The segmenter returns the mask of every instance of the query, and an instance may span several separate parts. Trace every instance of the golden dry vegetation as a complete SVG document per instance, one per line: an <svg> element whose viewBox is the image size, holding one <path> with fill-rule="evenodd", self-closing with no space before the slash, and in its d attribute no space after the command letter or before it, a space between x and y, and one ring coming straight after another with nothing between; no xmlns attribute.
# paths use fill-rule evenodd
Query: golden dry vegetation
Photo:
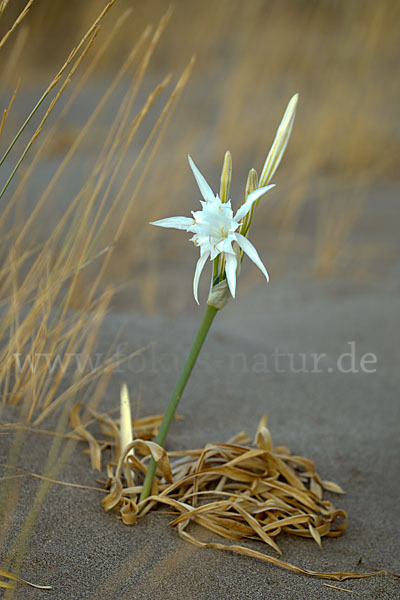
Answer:
<svg viewBox="0 0 400 600"><path fill-rule="evenodd" d="M129 294L119 293L118 306L175 312L173 291L168 288L169 266L177 263L182 270L190 269L194 252L186 262L182 260L180 241L169 240L167 249L163 235L148 228L149 219L180 213L185 214L198 201L185 156L190 152L215 188L225 149L233 154L233 200L239 204L249 168L260 169L288 99L298 90L300 102L293 136L276 181L279 187L263 206L259 220L259 237L268 232L265 248L275 276L284 266L283 260L301 252L304 268L321 275L349 272L350 276L365 277L372 259L386 257L392 249L367 238L355 247L348 239L362 212L366 198L377 183L396 178L399 139L396 65L399 6L394 0L370 1L285 0L280 2L253 0L249 2L175 2L171 18L147 66L142 88L144 96L171 72L169 91L194 54L197 60L185 93L143 180L140 169L129 179L131 166L140 155L146 136L162 111L162 101L156 103L131 146L117 148L115 160L122 163L110 189L124 207L135 194L134 206L124 217L123 228L102 282L129 289ZM131 9L85 84L92 92L76 99L72 117L62 120L38 160L61 159L73 150L77 157L100 154L117 105L122 102L121 90L108 102L76 148L80 126L79 113L88 114L108 91L114 78L147 26L158 22L169 6L157 0L141 4L118 0L96 40L97 51L105 45L108 33L126 11ZM104 4L100 1L70 3L41 1L34 6L6 49L2 80L11 94L20 75L27 86L50 78ZM83 306L92 275L74 294L74 307ZM54 188L51 195L52 204L73 202L64 189ZM102 228L103 248L114 239L114 230ZM18 1L3 14L11 22L18 9ZM126 87L134 71L134 64L121 77ZM122 208L113 218L122 221ZM167 301L159 289L168 289ZM88 177L95 162L88 164ZM80 68L76 80L83 76Z"/></svg>

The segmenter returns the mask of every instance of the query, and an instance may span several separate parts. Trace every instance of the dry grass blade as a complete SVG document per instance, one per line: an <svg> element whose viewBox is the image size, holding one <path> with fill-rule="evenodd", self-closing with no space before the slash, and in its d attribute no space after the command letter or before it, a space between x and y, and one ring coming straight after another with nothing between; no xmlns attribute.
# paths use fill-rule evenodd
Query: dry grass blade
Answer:
<svg viewBox="0 0 400 600"><path fill-rule="evenodd" d="M81 54L77 58L60 89L51 102L39 125L36 129L11 172L0 193L0 199L1 199L17 172L32 146L42 131L43 127L63 93L70 83L73 76L79 66L92 46L99 29L95 29L93 33L90 37L86 45L83 49ZM1 163L6 158L10 149L11 149L14 142L9 147L3 157ZM54 85L59 82L57 80Z"/></svg>
<svg viewBox="0 0 400 600"><path fill-rule="evenodd" d="M110 445L114 451L115 462L108 463L106 488L109 493L102 500L105 511L116 510L125 524L133 524L157 504L164 504L173 508L179 514L170 524L175 527L182 538L199 547L228 551L259 559L299 574L339 581L373 576L385 571L370 573L342 572L319 572L300 567L242 545L200 541L186 530L193 522L211 532L234 542L253 540L262 541L281 555L276 539L283 532L313 539L321 547L323 537L337 537L343 533L348 522L345 511L335 509L331 502L322 498L322 489L338 493L344 492L337 484L320 479L311 460L291 454L286 447L274 447L270 433L266 427L266 418L262 419L255 437L256 447L238 443L208 444L204 448L169 453L153 442L138 437L121 452L118 442L119 434L117 424L108 416L106 429L103 418L100 422L104 434L111 438ZM151 496L140 504L138 500L150 453L155 459L158 469ZM130 468L135 474L135 486L130 486L124 475L123 467L127 456L133 447L136 453L128 459ZM140 433L139 420L135 420L135 434ZM244 434L238 434L236 439L248 441ZM146 421L141 424L154 422L151 417ZM156 427L151 434L158 433ZM81 438L88 440L86 434Z"/></svg>
<svg viewBox="0 0 400 600"><path fill-rule="evenodd" d="M101 469L101 450L98 442L87 430L85 417L75 423L78 431L67 441L65 453L60 450L65 434L64 409L78 392L90 394L90 404L94 409L103 395L111 374L115 367L115 358L110 350L103 362L90 362L96 347L98 331L109 304L113 291L111 287L100 293L98 280L91 288L90 296L85 305L85 311L71 312L73 296L82 270L95 261L103 260L112 246L112 239L99 246L93 244L94 231L88 232L87 224L98 211L89 186L70 203L69 209L43 245L27 249L25 245L30 244L28 229L34 217L41 216L45 202L51 194L46 190L26 219L18 223L14 238L10 234L4 240L4 262L0 275L1 279L3 312L0 328L3 339L8 340L0 352L0 380L4 402L21 405L20 419L25 425L17 427L10 449L8 464L0 494L1 515L10 514L15 510L18 481L26 474L39 478L42 482L23 526L9 549L6 567L13 562L14 573L21 568L38 513L52 484L69 485L56 479L56 475L71 453L76 439L83 439L90 444L93 468ZM111 0L69 56L17 133L0 161L2 163L38 108L57 84L61 84L24 152L22 159L44 126L53 108L88 52L99 29L100 21L116 0ZM30 473L15 476L15 469L29 422L40 423L58 408L62 409L58 430L47 434L53 436L53 443L42 475ZM148 28L137 43L116 78L112 91L135 61L150 34ZM11 210L28 180L24 177L1 215L3 229L12 215ZM106 170L109 176L121 145L121 135L113 146L113 153L108 153L106 168L103 160L98 163L99 170L95 177ZM77 363L67 389L61 385L68 367L68 356L83 357L83 364ZM151 439L160 422L159 418L140 424L143 435ZM89 124L90 126L110 95L106 93ZM30 362L38 356L50 357L41 364ZM7 530L1 526L2 543L6 548ZM157 93L145 104L149 111L156 98ZM4 116L0 118L2 128L16 92ZM126 500L128 518L133 508ZM122 362L137 354L140 350L127 357L123 357ZM146 68L141 64L141 79ZM167 457L161 456L163 462L168 466ZM75 143L68 159L77 148ZM151 45L154 51L156 40L152 40ZM103 216L107 221L107 206ZM138 121L145 115L141 111ZM32 164L38 164L35 156ZM78 142L84 137L85 129ZM127 104L134 102L131 97Z"/></svg>
<svg viewBox="0 0 400 600"><path fill-rule="evenodd" d="M21 478L26 477L31 477L54 484L62 486L88 490L99 492L103 494L105 493L105 490L102 488L67 482L48 477L43 475L22 469L18 467L13 468L19 472L14 475L4 476L0 477L0 481L5 481L5 480ZM7 467L7 464L0 464L1 467Z"/></svg>
<svg viewBox="0 0 400 600"><path fill-rule="evenodd" d="M335 482L327 481L322 481L321 484L324 489L332 492L341 494L345 493L343 489L337 484Z"/></svg>
<svg viewBox="0 0 400 600"><path fill-rule="evenodd" d="M335 589L346 592L351 593L353 593L353 590L351 590L344 588L332 585L326 583L322 584L327 587Z"/></svg>
<svg viewBox="0 0 400 600"><path fill-rule="evenodd" d="M71 424L74 429L74 433L79 435L88 442L90 451L90 455L92 468L96 470L101 471L101 453L100 446L93 436L82 424L79 415L79 411L83 404L77 403L74 407L71 414Z"/></svg>
<svg viewBox="0 0 400 600"><path fill-rule="evenodd" d="M6 33L0 40L0 50L4 45L9 37L13 32L19 25L28 13L30 8L35 0L29 0L25 7L18 16L11 27ZM8 1L3 0L0 5L0 15L4 10Z"/></svg>
<svg viewBox="0 0 400 600"><path fill-rule="evenodd" d="M49 590L53 588L51 586L41 585L34 584L17 576L10 572L4 569L0 568L0 576L10 579L16 582L23 583L29 587L44 590ZM15 588L15 584L10 583L8 582L0 581L0 587L4 588L11 589Z"/></svg>
<svg viewBox="0 0 400 600"><path fill-rule="evenodd" d="M9 0L0 0L0 16L4 11L7 5Z"/></svg>
<svg viewBox="0 0 400 600"><path fill-rule="evenodd" d="M20 80L19 80L15 88L9 103L6 109L4 109L2 117L0 123L0 136L2 135L3 129L8 116L14 103L15 99L17 95L20 84Z"/></svg>
<svg viewBox="0 0 400 600"><path fill-rule="evenodd" d="M375 573L338 572L318 572L298 567L292 564L246 547L234 544L230 545L225 545L218 543L202 542L187 533L182 526L178 529L181 537L196 546L203 548L209 548L232 552L246 556L259 559L295 573L302 574L319 578L340 581L351 579L358 579L370 577L377 575L387 573L384 571L379 571Z"/></svg>
<svg viewBox="0 0 400 600"><path fill-rule="evenodd" d="M51 485L70 485L107 494L105 490L61 481L55 477L70 456L77 439L88 443L93 468L100 470L104 442L98 442L88 430L86 414L80 416L78 407L72 417L73 435L65 435L66 416L70 411L70 403L77 394L88 397L87 412L95 409L104 393L116 364L111 350L102 362L90 362L96 346L98 331L114 290L101 288L101 273L91 287L82 312L71 312L83 269L100 260L107 264L107 256L120 232L113 218L113 209L119 204L124 207L124 216L128 215L133 199L125 207L123 194L127 188L128 181L109 208L108 196L126 155L140 126L169 82L167 77L146 97L142 108L137 109L135 103L150 59L171 14L169 9L150 39L151 28L146 29L135 45L49 184L26 218L18 204L39 161L39 156L50 136L36 153L2 213L0 225L5 229L13 217L17 227L12 235L4 236L3 264L0 272L3 314L0 328L3 339L7 339L0 353L0 381L4 402L21 406L20 423L16 426L0 496L1 519L15 510L19 484L23 477L30 476L41 480L36 496L20 530L8 544L9 529L0 527L2 545L8 550L4 566L18 573L22 566L37 517ZM30 227L43 212L61 173L118 85L134 67L136 72L92 173L44 243L31 249ZM111 0L68 57L12 139L0 161L0 168L35 114L45 101L49 101L37 127L29 134L28 141L0 193L1 197L48 121L50 115L89 51L99 30L100 21L116 1ZM15 471L25 434L29 431L40 432L27 425L42 423L51 413L62 408L57 432L44 432L54 437L42 474ZM136 443L144 454L152 454L156 459L161 477L172 483L172 474L167 453L152 441L163 417L157 416L149 419L138 419L134 426L135 432L143 441ZM188 75L186 70L150 135L146 150L150 149L150 157L144 157L144 169L148 168ZM124 523L132 523L138 510L136 499L138 490L132 485L118 501ZM113 440L119 456L118 428L105 414L98 420ZM68 367L68 356L83 357L83 368L78 362L66 389L61 385ZM51 130L53 134L80 87L79 83ZM17 93L16 88L8 107L0 117L1 133ZM93 59L81 81L91 72L105 48L104 43L101 52ZM131 455L127 460L136 470L147 469ZM33 0L31 0L8 34L21 22ZM108 38L110 41L130 11L121 18ZM38 356L47 357L43 364L34 362ZM1 586L11 588L15 584L5 581ZM130 360L139 350L119 361ZM98 226L98 221L108 225L104 229ZM68 438L62 452L64 438ZM85 357L90 359L86 366Z"/></svg>
<svg viewBox="0 0 400 600"><path fill-rule="evenodd" d="M56 86L62 78L69 66L82 49L88 42L88 48L91 45L90 40L97 32L101 21L114 4L116 0L110 0L108 3L78 44L70 53L67 59L61 68L57 73L23 123L0 160L0 167L11 151L17 141L41 105ZM24 10L19 16L16 23L22 20L33 1L31 0L30 1ZM5 186L0 194L2 195L7 187ZM6 36L10 34L15 27L13 27ZM0 41L0 49L2 43Z"/></svg>

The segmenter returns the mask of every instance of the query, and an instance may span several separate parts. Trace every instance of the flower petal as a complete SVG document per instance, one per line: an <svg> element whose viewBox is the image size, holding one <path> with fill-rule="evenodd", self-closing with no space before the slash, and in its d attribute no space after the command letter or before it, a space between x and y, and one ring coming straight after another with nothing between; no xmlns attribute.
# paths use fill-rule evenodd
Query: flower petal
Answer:
<svg viewBox="0 0 400 600"><path fill-rule="evenodd" d="M188 156L189 163L201 193L203 197L207 202L215 199L215 196L209 185L194 163L190 156Z"/></svg>
<svg viewBox="0 0 400 600"><path fill-rule="evenodd" d="M256 201L270 189L276 186L273 184L255 190L249 194L246 200L238 210L234 218L235 222L239 222L250 210L255 201Z"/></svg>
<svg viewBox="0 0 400 600"><path fill-rule="evenodd" d="M234 299L235 297L236 284L236 280L237 262L236 255L230 254L225 255L226 262L225 271L229 289L231 294Z"/></svg>
<svg viewBox="0 0 400 600"><path fill-rule="evenodd" d="M268 273L259 256L256 249L250 241L242 235L238 233L235 233L235 238L238 244L247 255L256 265L262 272L269 282L269 277Z"/></svg>
<svg viewBox="0 0 400 600"><path fill-rule="evenodd" d="M207 259L209 256L209 251L205 251L204 254L203 252L197 262L196 267L193 284L193 291L196 302L199 304L198 297L198 288L200 276L205 264Z"/></svg>
<svg viewBox="0 0 400 600"><path fill-rule="evenodd" d="M166 228L173 228L181 230L188 230L189 227L193 225L195 219L180 216L176 217L167 218L163 219L152 222L150 224Z"/></svg>
<svg viewBox="0 0 400 600"><path fill-rule="evenodd" d="M263 186L269 183L278 167L285 151L292 129L293 124L295 117L297 104L299 95L295 94L290 100L284 115L278 129L273 143L265 162L260 178L260 185Z"/></svg>
<svg viewBox="0 0 400 600"><path fill-rule="evenodd" d="M221 241L217 244L217 248L219 252L223 252L226 254L235 254L235 252L233 248L232 249L232 244L235 240L234 234L229 234L227 238Z"/></svg>
<svg viewBox="0 0 400 600"><path fill-rule="evenodd" d="M213 245L209 245L210 249L210 260L212 261L220 254L220 250L218 248L214 243Z"/></svg>

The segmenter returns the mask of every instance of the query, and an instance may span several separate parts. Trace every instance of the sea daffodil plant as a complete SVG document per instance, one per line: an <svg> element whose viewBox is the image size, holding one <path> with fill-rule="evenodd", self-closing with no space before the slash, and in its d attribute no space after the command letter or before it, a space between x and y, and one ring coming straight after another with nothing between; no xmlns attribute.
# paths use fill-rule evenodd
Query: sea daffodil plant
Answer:
<svg viewBox="0 0 400 600"><path fill-rule="evenodd" d="M213 261L213 270L205 314L172 395L155 441L163 447L166 437L180 399L216 313L224 307L229 297L235 297L237 277L245 254L254 262L269 281L268 273L255 248L248 238L249 231L256 207L261 197L275 185L270 182L280 163L286 148L293 126L298 98L298 93L290 100L267 157L259 179L255 170L251 169L246 183L245 201L234 214L229 197L232 169L232 161L230 153L226 153L222 170L219 196L215 194L190 157L189 163L203 198L200 211L192 211L192 217L169 217L150 223L159 227L180 229L194 234L190 239L201 250L194 274L193 291L196 302L199 303L198 296L199 279L207 260ZM155 460L151 459L143 484L140 501L144 501L150 494L156 468Z"/></svg>

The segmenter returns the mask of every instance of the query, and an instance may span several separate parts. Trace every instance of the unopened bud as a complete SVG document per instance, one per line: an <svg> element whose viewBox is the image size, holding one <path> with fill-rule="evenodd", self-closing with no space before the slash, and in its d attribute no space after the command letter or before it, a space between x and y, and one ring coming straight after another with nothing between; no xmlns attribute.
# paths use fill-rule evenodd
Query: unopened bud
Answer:
<svg viewBox="0 0 400 600"><path fill-rule="evenodd" d="M220 187L220 198L222 203L228 202L229 198L230 187L232 174L232 159L231 154L228 150L225 154L223 166L221 174Z"/></svg>
<svg viewBox="0 0 400 600"><path fill-rule="evenodd" d="M123 383L121 388L120 397L120 435L121 455L128 445L132 443L133 440L132 427L131 411L129 395L127 387L125 383ZM132 477L130 470L127 466L124 468L127 479ZM133 449L131 449L127 456L134 455Z"/></svg>
<svg viewBox="0 0 400 600"><path fill-rule="evenodd" d="M246 199L247 199L248 195L254 191L259 187L258 184L258 176L256 171L253 167L249 172L246 184L245 195Z"/></svg>
<svg viewBox="0 0 400 600"><path fill-rule="evenodd" d="M296 109L299 95L295 94L290 101L278 129L273 143L266 160L260 177L260 187L266 186L271 180L275 172L279 165L285 151L291 132L296 112Z"/></svg>
<svg viewBox="0 0 400 600"><path fill-rule="evenodd" d="M256 171L253 167L249 172L246 184L245 193L245 199L247 200L248 196L254 191L258 188L258 176ZM257 200L253 205L251 209L245 217L240 228L239 232L246 237L247 237L250 225L253 217L254 211L258 202ZM241 260L243 260L244 253L241 250Z"/></svg>

